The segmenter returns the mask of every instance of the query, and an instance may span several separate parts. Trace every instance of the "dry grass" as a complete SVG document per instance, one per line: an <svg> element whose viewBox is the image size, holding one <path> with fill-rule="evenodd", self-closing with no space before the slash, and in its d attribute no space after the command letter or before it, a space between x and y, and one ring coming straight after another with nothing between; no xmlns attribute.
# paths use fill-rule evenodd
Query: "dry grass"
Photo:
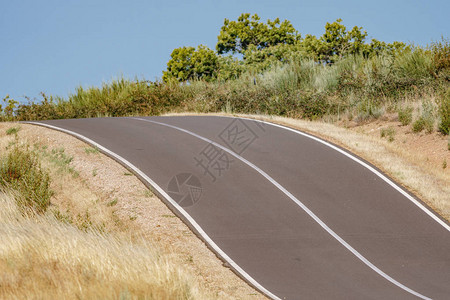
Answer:
<svg viewBox="0 0 450 300"><path fill-rule="evenodd" d="M133 240L108 234L102 234L95 230L82 231L72 225L61 222L50 215L42 216L36 215L22 216L11 195L1 194L0 199L0 258L0 298L23 299L138 299L201 299L206 298L199 290L192 277L171 261L152 244L143 239Z"/></svg>
<svg viewBox="0 0 450 300"><path fill-rule="evenodd" d="M443 169L441 160L438 166L430 163L428 155L414 147L405 147L401 135L397 132L394 143L382 138L381 140L379 130L375 136L363 132L359 126L351 129L323 122L301 120L276 116L248 115L237 114L236 116L259 119L283 125L310 133L332 142L352 152L369 161L416 195L445 219L450 221L450 173L449 168ZM433 137L439 140L437 144L440 149L427 149L432 153L446 148L446 139L435 132ZM450 151L445 150L443 155L450 158ZM171 115L196 115L194 114L167 114ZM231 115L223 113L214 115L231 116ZM416 135L414 139L423 138Z"/></svg>

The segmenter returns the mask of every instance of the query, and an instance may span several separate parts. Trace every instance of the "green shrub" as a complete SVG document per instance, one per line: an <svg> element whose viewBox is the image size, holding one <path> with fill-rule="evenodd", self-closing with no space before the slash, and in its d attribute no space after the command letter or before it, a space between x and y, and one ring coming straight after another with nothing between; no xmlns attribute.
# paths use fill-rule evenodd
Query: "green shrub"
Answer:
<svg viewBox="0 0 450 300"><path fill-rule="evenodd" d="M432 117L426 117L428 118L424 118L425 124L425 128L427 132L428 133L432 133L434 130L434 118Z"/></svg>
<svg viewBox="0 0 450 300"><path fill-rule="evenodd" d="M19 132L20 128L19 126L16 126L12 127L8 129L7 128L6 134L9 135L17 134Z"/></svg>
<svg viewBox="0 0 450 300"><path fill-rule="evenodd" d="M3 101L4 105L0 104L0 121L14 121L15 119L14 111L17 106L18 102L13 99L8 95L6 95L3 99Z"/></svg>
<svg viewBox="0 0 450 300"><path fill-rule="evenodd" d="M440 118L439 131L446 135L450 134L450 88L446 88L448 89L441 95L440 99L440 103L439 112Z"/></svg>
<svg viewBox="0 0 450 300"><path fill-rule="evenodd" d="M361 121L363 121L371 119L377 119L383 114L383 110L377 102L377 101L371 98L364 98L358 102L357 105L357 112L358 116L357 119Z"/></svg>
<svg viewBox="0 0 450 300"><path fill-rule="evenodd" d="M450 81L450 40L442 38L442 41L432 43L430 48L433 55L435 74L436 77L449 81Z"/></svg>
<svg viewBox="0 0 450 300"><path fill-rule="evenodd" d="M381 138L387 137L388 141L390 142L394 141L394 139L395 133L396 133L394 128L390 127L389 128L385 128L381 129L380 134Z"/></svg>
<svg viewBox="0 0 450 300"><path fill-rule="evenodd" d="M423 102L422 103L422 110L421 114L418 119L413 122L412 127L413 132L417 133L422 131L426 128L427 133L432 133L435 127L435 111L434 113L435 108L431 101L425 101Z"/></svg>
<svg viewBox="0 0 450 300"><path fill-rule="evenodd" d="M434 129L435 117L435 108L432 102L430 101L426 101L422 102L422 118L424 122L424 127L428 133L432 133Z"/></svg>
<svg viewBox="0 0 450 300"><path fill-rule="evenodd" d="M425 128L425 121L423 117L420 117L420 118L413 122L412 127L413 132L417 133L423 131Z"/></svg>
<svg viewBox="0 0 450 300"><path fill-rule="evenodd" d="M303 94L299 101L299 106L300 104L299 110L301 111L302 117L312 120L320 118L327 114L332 107L328 103L324 94Z"/></svg>
<svg viewBox="0 0 450 300"><path fill-rule="evenodd" d="M412 117L413 109L412 107L407 107L403 109L399 109L398 114L398 118L400 122L401 122L403 126L409 125L412 121Z"/></svg>
<svg viewBox="0 0 450 300"><path fill-rule="evenodd" d="M50 199L53 193L50 188L50 176L41 166L37 155L33 152L27 149L23 149L16 145L6 154L0 157L0 188L10 188L14 190L18 193L18 197L16 197L19 207L24 208L30 208L40 213L45 212L50 204Z"/></svg>
<svg viewBox="0 0 450 300"><path fill-rule="evenodd" d="M100 153L98 148L96 147L85 147L85 149L84 149L86 154L98 154ZM71 159L69 162L70 164Z"/></svg>
<svg viewBox="0 0 450 300"><path fill-rule="evenodd" d="M397 56L394 64L395 76L398 84L412 85L419 86L424 85L428 83L433 79L432 75L434 68L433 56L432 56L431 52L419 47L417 47L410 51L406 51Z"/></svg>

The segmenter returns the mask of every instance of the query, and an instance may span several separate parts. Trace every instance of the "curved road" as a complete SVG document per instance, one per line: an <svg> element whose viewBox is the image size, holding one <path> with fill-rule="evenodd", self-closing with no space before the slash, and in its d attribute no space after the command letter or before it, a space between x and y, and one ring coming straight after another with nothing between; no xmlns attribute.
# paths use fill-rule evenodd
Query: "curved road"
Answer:
<svg viewBox="0 0 450 300"><path fill-rule="evenodd" d="M277 299L450 299L450 227L418 200L400 188L368 163L334 146L303 133L280 126L251 120L208 116L188 116L182 117L104 118L44 121L34 123L70 133L96 146L131 169L162 198L165 203L192 228L225 263L247 281L269 297Z"/></svg>

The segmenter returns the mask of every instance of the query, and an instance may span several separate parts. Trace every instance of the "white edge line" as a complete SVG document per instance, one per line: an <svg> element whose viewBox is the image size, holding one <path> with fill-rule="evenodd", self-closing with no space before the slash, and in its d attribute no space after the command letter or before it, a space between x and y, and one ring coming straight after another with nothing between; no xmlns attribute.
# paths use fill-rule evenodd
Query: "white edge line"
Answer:
<svg viewBox="0 0 450 300"><path fill-rule="evenodd" d="M46 127L66 133L76 137L94 146L118 160L131 169L155 189L177 210L186 218L202 237L216 252L220 256L237 272L257 289L267 296L273 299L282 300L265 288L247 273L224 252L206 233L195 220L156 183L138 168L122 157L90 139L82 135L72 131L51 125L37 122L27 121L26 123Z"/></svg>
<svg viewBox="0 0 450 300"><path fill-rule="evenodd" d="M417 292L397 281L377 267L373 264L337 234L307 207L280 184L257 166L231 150L215 142L188 130L176 126L147 119L132 117L129 119L132 119L152 123L172 128L196 137L213 145L225 151L243 162L258 172L300 207L326 231L360 260L378 274L393 284L415 296L424 299L432 299Z"/></svg>
<svg viewBox="0 0 450 300"><path fill-rule="evenodd" d="M330 144L330 143L319 138L304 132L285 126L261 120L253 119L249 118L237 117L240 119L255 121L271 125L277 127L285 129L304 136L319 142L337 151L363 166L368 169L382 179L391 186L403 195L432 218L450 232L450 226L447 224L437 216L421 203L415 199L409 194L391 180L374 168L358 158L334 145ZM233 118L234 117L223 116L219 117Z"/></svg>

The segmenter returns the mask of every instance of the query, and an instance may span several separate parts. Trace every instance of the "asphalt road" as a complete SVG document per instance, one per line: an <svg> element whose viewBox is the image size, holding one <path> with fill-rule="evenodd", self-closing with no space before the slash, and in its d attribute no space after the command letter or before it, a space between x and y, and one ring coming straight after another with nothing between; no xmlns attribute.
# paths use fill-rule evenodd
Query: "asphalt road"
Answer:
<svg viewBox="0 0 450 300"><path fill-rule="evenodd" d="M269 297L285 299L450 299L450 226L418 201L364 161L320 140L286 128L256 121L223 117L203 116L180 117L106 118L43 121L38 123L79 134L79 138L96 143L122 163L134 166L133 171L160 196L167 205L179 216L237 273Z"/></svg>

